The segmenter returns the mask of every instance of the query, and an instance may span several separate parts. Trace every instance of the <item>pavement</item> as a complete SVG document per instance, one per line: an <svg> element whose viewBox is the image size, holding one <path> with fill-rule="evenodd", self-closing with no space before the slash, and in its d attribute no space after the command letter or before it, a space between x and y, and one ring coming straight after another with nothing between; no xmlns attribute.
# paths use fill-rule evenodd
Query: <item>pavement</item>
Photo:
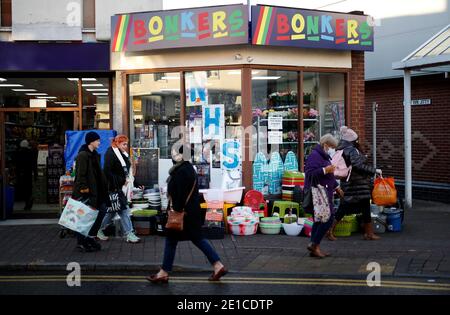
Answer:
<svg viewBox="0 0 450 315"><path fill-rule="evenodd" d="M413 209L405 213L402 232L385 232L380 241L364 241L361 233L355 233L348 237L340 237L335 243L324 239L320 247L332 255L324 259L310 258L306 247L310 239L301 236L271 235L236 236L227 234L223 240L211 240L212 245L231 272L248 274L255 273L325 276L352 276L359 277L369 274L367 263L376 262L381 265L381 274L392 277L414 277L450 279L450 205L446 204L414 200ZM83 271L152 271L158 269L162 261L165 237L154 235L142 237L141 243L131 245L120 238L114 238L102 243L102 250L94 253L81 253L75 248L76 238L69 236L59 238L60 226L56 225L56 220L41 220L35 221L9 220L0 222L0 271L64 271L69 262L79 262ZM211 267L201 252L190 242L179 242L173 270L182 271L210 271Z"/></svg>

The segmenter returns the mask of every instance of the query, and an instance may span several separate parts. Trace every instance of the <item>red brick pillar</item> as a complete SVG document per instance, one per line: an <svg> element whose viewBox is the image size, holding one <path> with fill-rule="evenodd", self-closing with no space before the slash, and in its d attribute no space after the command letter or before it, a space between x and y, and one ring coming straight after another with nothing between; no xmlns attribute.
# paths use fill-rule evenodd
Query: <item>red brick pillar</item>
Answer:
<svg viewBox="0 0 450 315"><path fill-rule="evenodd" d="M350 88L351 86L350 95L350 121L349 126L357 132L359 136L360 142L364 145L368 139L366 139L365 128L366 121L364 107L365 109L365 84L364 77L365 73L364 68L364 51L351 51L352 68L350 74Z"/></svg>

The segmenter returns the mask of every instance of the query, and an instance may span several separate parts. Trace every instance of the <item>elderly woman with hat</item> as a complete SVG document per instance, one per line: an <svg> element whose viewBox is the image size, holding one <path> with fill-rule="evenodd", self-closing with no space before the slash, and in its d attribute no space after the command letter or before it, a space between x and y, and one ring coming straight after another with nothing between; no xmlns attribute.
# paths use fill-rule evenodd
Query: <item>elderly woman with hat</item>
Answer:
<svg viewBox="0 0 450 315"><path fill-rule="evenodd" d="M97 234L97 238L103 241L110 239L102 232L112 220L115 215L118 214L127 242L132 243L138 243L140 240L134 233L129 211L128 202L123 190L127 185L130 180L131 166L128 153L127 154L129 140L127 136L123 135L117 135L114 139L111 145L105 153L104 172L108 182L108 193L118 193L120 204L120 210L116 211L110 211L107 213Z"/></svg>
<svg viewBox="0 0 450 315"><path fill-rule="evenodd" d="M352 166L350 177L346 180L341 180L341 185L344 195L338 210L335 216L336 221L333 224L328 238L332 241L336 239L333 234L336 224L348 213L362 213L364 228L364 240L377 240L380 238L374 234L371 219L370 206L371 192L370 177L383 173L380 169L376 169L367 163L367 158L363 153L360 147L357 133L346 126L340 128L341 140L336 150L343 150L343 156L347 166Z"/></svg>

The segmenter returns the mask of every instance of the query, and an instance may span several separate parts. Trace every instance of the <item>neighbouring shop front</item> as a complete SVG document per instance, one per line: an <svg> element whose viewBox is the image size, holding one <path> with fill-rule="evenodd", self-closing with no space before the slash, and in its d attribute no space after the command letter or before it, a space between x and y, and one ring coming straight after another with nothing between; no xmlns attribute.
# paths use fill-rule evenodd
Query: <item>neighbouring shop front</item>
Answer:
<svg viewBox="0 0 450 315"><path fill-rule="evenodd" d="M261 178L259 163L265 163L266 170L289 169L303 170L304 161L313 147L325 133L337 134L340 127L346 124L358 129L363 104L364 84L363 51L373 50L373 29L367 22L368 16L289 8L262 6L252 6L250 33L248 28L249 14L248 7L243 5L227 6L116 15L112 19L111 68L120 74L124 105L122 109L124 131L129 133L134 152L151 152L153 169L143 174L146 186L163 185L172 164L170 151L182 136L191 145L192 163L198 168L200 188L224 188L243 187L247 190L256 189L270 195L281 195L281 179L273 181L268 176ZM180 125L185 128L181 135L177 129Z"/></svg>
<svg viewBox="0 0 450 315"><path fill-rule="evenodd" d="M112 129L112 75L109 71L109 53L107 44L58 44L14 43L4 42L0 44L2 52L0 64L0 126L1 154L0 158L3 193L2 218L32 218L55 217L61 212L60 176L65 174L66 168L64 153L66 142L66 131L92 129Z"/></svg>

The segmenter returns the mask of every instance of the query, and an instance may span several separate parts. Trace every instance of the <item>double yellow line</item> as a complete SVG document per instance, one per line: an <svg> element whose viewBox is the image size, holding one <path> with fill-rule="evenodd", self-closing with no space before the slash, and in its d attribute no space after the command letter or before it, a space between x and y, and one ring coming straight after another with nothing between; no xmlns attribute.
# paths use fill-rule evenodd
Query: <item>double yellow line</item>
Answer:
<svg viewBox="0 0 450 315"><path fill-rule="evenodd" d="M267 285L282 285L313 286L311 285L326 286L357 287L368 287L366 280L348 279L329 279L307 278L276 278L254 277L225 277L219 282L211 282L203 277L170 277L170 283L213 284L251 284L256 285L260 284ZM380 288L390 288L439 291L446 291L450 292L450 284L438 283L417 282L405 281L383 281L382 279ZM144 276L97 275L81 275L81 282L99 282L148 283ZM29 282L66 282L67 276L61 275L39 275L37 276L0 276L0 283Z"/></svg>

